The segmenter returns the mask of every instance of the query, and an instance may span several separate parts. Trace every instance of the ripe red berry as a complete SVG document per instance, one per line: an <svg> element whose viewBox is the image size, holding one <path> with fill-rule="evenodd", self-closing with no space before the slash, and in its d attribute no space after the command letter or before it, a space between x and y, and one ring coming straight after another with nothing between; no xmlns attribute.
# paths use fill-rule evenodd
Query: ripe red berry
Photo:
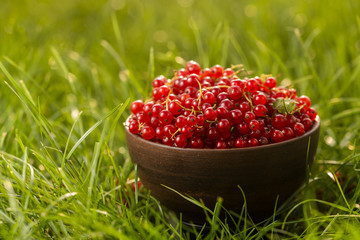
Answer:
<svg viewBox="0 0 360 240"><path fill-rule="evenodd" d="M130 121L129 127L129 131L134 134L137 134L139 131L139 125L137 121L132 121L131 123Z"/></svg>
<svg viewBox="0 0 360 240"><path fill-rule="evenodd" d="M229 94L230 99L234 100L238 100L242 97L243 93L240 87L238 86L232 86L227 89L228 96Z"/></svg>
<svg viewBox="0 0 360 240"><path fill-rule="evenodd" d="M251 147L284 141L300 136L310 130L317 117L317 111L311 107L311 99L305 95L298 97L296 90L283 87L277 87L277 80L273 77L258 77L239 79L238 71L218 65L208 68L201 69L200 65L194 61L188 61L185 67L176 71L173 77L167 78L161 75L152 80L152 98L144 102L140 100L133 101L130 107L132 114L128 117L127 127L132 134L136 134L147 140L170 146L197 148L234 148ZM289 108L285 108L280 104L284 100L290 102Z"/></svg>
<svg viewBox="0 0 360 240"><path fill-rule="evenodd" d="M186 63L186 69L189 74L195 73L195 74L199 75L201 71L201 69L200 65L196 62L192 60Z"/></svg>
<svg viewBox="0 0 360 240"><path fill-rule="evenodd" d="M246 87L248 91L252 93L257 91L258 89L258 82L253 78L249 79L246 83Z"/></svg>
<svg viewBox="0 0 360 240"><path fill-rule="evenodd" d="M205 119L210 121L214 121L215 120L217 116L217 112L211 107L210 107L206 109L205 108L204 115Z"/></svg>
<svg viewBox="0 0 360 240"><path fill-rule="evenodd" d="M268 110L269 109L265 108L267 107L261 104L258 105L256 105L253 110L253 111L257 118L258 117L264 117L266 114L267 116Z"/></svg>
<svg viewBox="0 0 360 240"><path fill-rule="evenodd" d="M236 148L245 148L247 145L247 141L244 139L240 137L236 139L234 145Z"/></svg>
<svg viewBox="0 0 360 240"><path fill-rule="evenodd" d="M142 111L143 111L144 104L143 101L139 100L135 100L137 101L132 102L131 107L131 112L134 114L136 114Z"/></svg>
<svg viewBox="0 0 360 240"><path fill-rule="evenodd" d="M145 126L141 129L141 133L140 133L143 138L147 140L149 140L155 137L155 131L152 127L148 126Z"/></svg>
<svg viewBox="0 0 360 240"><path fill-rule="evenodd" d="M276 79L272 77L268 77L265 81L264 84L265 86L271 89L276 87L277 83Z"/></svg>
<svg viewBox="0 0 360 240"><path fill-rule="evenodd" d="M187 141L187 137L186 137L182 134L180 134L176 136L175 141L176 146L181 148L185 148L187 144L188 140Z"/></svg>
<svg viewBox="0 0 360 240"><path fill-rule="evenodd" d="M224 71L223 67L219 65L214 65L216 66L211 67L211 76L214 78L218 78L222 76Z"/></svg>
<svg viewBox="0 0 360 240"><path fill-rule="evenodd" d="M217 125L217 127L218 131L222 133L225 132L229 131L231 125L230 124L229 120L225 119L220 119Z"/></svg>
<svg viewBox="0 0 360 240"><path fill-rule="evenodd" d="M171 123L173 119L173 114L168 110L165 109L163 110L159 113L159 119L161 124L163 125Z"/></svg>
<svg viewBox="0 0 360 240"><path fill-rule="evenodd" d="M271 141L275 143L281 142L284 141L284 134L282 133L283 132L277 129L276 128L273 132L272 130L271 137Z"/></svg>
<svg viewBox="0 0 360 240"><path fill-rule="evenodd" d="M162 76L164 75L159 75L161 76L157 76L153 81L152 84L154 88L157 88L163 85L165 85L166 81L167 81L166 77Z"/></svg>
<svg viewBox="0 0 360 240"><path fill-rule="evenodd" d="M286 125L286 119L284 115L280 114L275 114L275 116L273 116L272 121L272 126L279 130L282 130Z"/></svg>
<svg viewBox="0 0 360 240"><path fill-rule="evenodd" d="M294 124L293 129L294 132L296 136L300 136L304 134L305 132L305 128L303 124L298 122Z"/></svg>

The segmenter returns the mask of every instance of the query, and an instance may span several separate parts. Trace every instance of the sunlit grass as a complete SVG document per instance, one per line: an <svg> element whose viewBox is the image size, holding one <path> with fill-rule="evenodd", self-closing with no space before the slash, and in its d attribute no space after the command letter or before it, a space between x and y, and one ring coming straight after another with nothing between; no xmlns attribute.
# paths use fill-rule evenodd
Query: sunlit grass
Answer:
<svg viewBox="0 0 360 240"><path fill-rule="evenodd" d="M193 236L210 239L279 239L360 239L359 131L360 125L360 14L360 5L357 1L317 2L299 1L191 1L134 1L120 0L98 1L54 1L15 0L2 2L0 10L0 176L0 239L42 239L46 238L101 239L187 239ZM278 77L283 84L294 86L300 95L305 94L310 97L322 120L322 126L317 158L311 169L309 180L284 206L278 206L274 216L260 224L254 225L245 213L246 221L237 222L233 228L216 217L222 203L210 211L208 227L202 231L185 226L143 188L131 190L137 175L126 148L122 123L129 114L128 104L131 100L150 97L151 80L160 73L170 77L174 69L180 68L189 59L197 60L202 66L243 64L247 70L257 73L270 73Z"/></svg>

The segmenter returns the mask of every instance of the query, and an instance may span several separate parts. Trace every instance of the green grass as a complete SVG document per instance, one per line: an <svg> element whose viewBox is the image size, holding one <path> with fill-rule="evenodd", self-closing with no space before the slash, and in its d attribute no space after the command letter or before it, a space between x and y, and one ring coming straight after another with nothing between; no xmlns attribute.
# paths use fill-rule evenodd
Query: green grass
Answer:
<svg viewBox="0 0 360 240"><path fill-rule="evenodd" d="M169 76L173 70L182 67L187 60L194 59L203 66L241 64L255 73L271 73L310 97L322 120L322 127L317 157L309 175L309 180L285 205L277 207L276 216L259 225L245 221L233 230L216 216L221 202L209 217L210 234L202 238L213 239L360 239L360 174L359 170L360 98L360 3L356 1L232 1L198 1L188 0L166 1L159 0L151 1L112 0L108 1L75 1L15 0L2 2L0 10L0 130L0 239L188 239L193 229L188 229L144 189L132 192L130 183L137 179L137 174L127 151L122 123L129 114L129 101L149 97L152 77L161 74ZM192 233L200 239L202 234ZM341 174L336 179L335 172Z"/></svg>

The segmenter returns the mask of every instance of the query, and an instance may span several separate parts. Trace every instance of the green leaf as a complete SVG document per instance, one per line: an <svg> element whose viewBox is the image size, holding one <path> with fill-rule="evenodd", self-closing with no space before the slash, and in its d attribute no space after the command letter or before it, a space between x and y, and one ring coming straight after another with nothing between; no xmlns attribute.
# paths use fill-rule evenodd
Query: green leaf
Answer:
<svg viewBox="0 0 360 240"><path fill-rule="evenodd" d="M279 113L286 114L290 114L294 112L296 107L296 103L297 103L295 100L286 98L277 98L273 103L273 108L279 112Z"/></svg>

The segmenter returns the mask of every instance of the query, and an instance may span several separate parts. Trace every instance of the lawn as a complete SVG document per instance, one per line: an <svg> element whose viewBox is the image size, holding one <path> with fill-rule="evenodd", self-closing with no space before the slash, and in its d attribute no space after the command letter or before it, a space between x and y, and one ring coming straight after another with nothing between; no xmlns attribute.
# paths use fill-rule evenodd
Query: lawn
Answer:
<svg viewBox="0 0 360 240"><path fill-rule="evenodd" d="M182 0L170 1L91 0L85 1L13 0L1 2L0 11L0 138L0 239L189 239L193 237L211 239L360 239L360 168L359 164L360 104L360 1L287 1L283 0L227 1ZM191 58L207 68L219 63L224 66L242 64L250 72L273 74L281 84L294 86L300 94L309 96L322 121L318 151L307 182L273 217L260 224L244 223L233 229L216 219L209 223L211 230L209 235L202 235L184 226L144 188L132 190L132 183L137 181L136 168L131 161L126 145L123 123L130 113L130 101L151 97L151 81L160 74L170 77L174 70L183 67Z"/></svg>

